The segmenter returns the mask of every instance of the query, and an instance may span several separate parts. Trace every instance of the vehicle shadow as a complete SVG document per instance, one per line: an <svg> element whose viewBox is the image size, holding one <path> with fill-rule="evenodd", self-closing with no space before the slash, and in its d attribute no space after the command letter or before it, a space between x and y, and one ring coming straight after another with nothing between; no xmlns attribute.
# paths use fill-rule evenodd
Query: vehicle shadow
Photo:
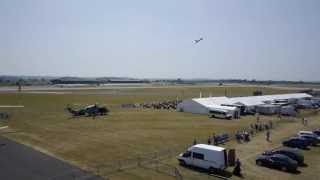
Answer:
<svg viewBox="0 0 320 180"><path fill-rule="evenodd" d="M302 173L300 172L302 171L297 170L296 171L290 172L289 173L297 175Z"/></svg>
<svg viewBox="0 0 320 180"><path fill-rule="evenodd" d="M260 167L268 169L273 169L271 170L279 171L285 173L296 175L301 174L301 171L297 169L295 170L290 170L286 171L280 170L282 169L278 167L266 166L260 166Z"/></svg>
<svg viewBox="0 0 320 180"><path fill-rule="evenodd" d="M304 167L304 168L309 166L307 165L309 164L304 163L299 165L300 167Z"/></svg>
<svg viewBox="0 0 320 180"><path fill-rule="evenodd" d="M223 121L228 120L233 120L229 118L215 117L209 117L210 119L223 120Z"/></svg>
<svg viewBox="0 0 320 180"><path fill-rule="evenodd" d="M309 147L305 147L307 148L301 148L301 150L305 150L308 151L312 149Z"/></svg>

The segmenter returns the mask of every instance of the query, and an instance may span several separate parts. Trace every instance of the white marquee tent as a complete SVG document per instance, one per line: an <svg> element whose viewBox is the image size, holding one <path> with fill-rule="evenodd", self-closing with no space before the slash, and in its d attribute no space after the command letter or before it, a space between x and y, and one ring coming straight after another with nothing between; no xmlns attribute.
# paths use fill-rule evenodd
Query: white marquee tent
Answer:
<svg viewBox="0 0 320 180"><path fill-rule="evenodd" d="M263 105L269 104L272 102L282 100L292 101L293 100L299 100L312 97L311 95L304 93L296 93L294 94L289 94L269 95L259 96L237 97L230 98L226 97L218 97L196 98L188 100L185 100L178 104L177 109L178 111L195 113L198 114L208 114L211 109L217 109L222 110L228 112L235 112L240 110L236 107L229 107L231 106L242 105L246 107L246 109L254 109L258 106L261 106L265 109L269 109L273 110L276 108L270 108L269 106L263 107Z"/></svg>

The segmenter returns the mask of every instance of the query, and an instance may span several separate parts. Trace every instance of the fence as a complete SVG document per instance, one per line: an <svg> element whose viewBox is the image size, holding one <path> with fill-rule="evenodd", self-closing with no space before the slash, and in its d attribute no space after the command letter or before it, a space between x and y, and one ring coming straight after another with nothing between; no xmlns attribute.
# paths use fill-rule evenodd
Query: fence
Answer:
<svg viewBox="0 0 320 180"><path fill-rule="evenodd" d="M156 170L157 172L161 172L168 175L176 177L177 177L178 180L179 174L178 169L177 169L173 166L168 165L160 161L168 157L176 156L177 152L181 152L181 148L177 149L169 149L150 153L144 154L134 158L130 158L106 163L94 163L96 164L91 166L90 170L96 174L96 175L104 177L107 177L114 173L124 170L132 168L139 167Z"/></svg>
<svg viewBox="0 0 320 180"><path fill-rule="evenodd" d="M179 170L175 167L171 165L166 164L158 160L151 159L151 160L143 162L144 163L140 164L140 167L144 167L142 168L153 170L159 173L162 173L173 177L177 179L178 180L183 180L183 178Z"/></svg>
<svg viewBox="0 0 320 180"><path fill-rule="evenodd" d="M78 169L76 170L68 171L68 172L56 175L56 176L48 178L48 180L102 180L102 178L98 176L94 175L91 174L85 171ZM108 180L107 176L106 178L103 178L107 180Z"/></svg>

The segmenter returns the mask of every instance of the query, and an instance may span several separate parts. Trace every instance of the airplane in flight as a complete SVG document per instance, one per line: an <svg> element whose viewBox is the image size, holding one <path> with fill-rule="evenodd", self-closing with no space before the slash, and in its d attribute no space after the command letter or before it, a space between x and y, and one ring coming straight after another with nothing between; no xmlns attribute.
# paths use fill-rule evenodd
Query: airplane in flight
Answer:
<svg viewBox="0 0 320 180"><path fill-rule="evenodd" d="M195 45L196 44L203 40L202 36L200 39L194 40Z"/></svg>

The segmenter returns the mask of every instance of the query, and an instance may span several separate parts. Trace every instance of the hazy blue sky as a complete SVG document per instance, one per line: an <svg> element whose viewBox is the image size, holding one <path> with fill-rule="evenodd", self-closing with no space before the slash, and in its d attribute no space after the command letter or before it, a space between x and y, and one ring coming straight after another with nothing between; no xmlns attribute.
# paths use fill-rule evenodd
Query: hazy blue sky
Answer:
<svg viewBox="0 0 320 180"><path fill-rule="evenodd" d="M100 0L0 0L0 74L15 75L104 76L125 76L143 78L234 78L288 80L320 80L320 0L210 0L160 0L156 1L148 0L120 0L116 1ZM199 43L194 45L193 40L201 37L205 39Z"/></svg>

